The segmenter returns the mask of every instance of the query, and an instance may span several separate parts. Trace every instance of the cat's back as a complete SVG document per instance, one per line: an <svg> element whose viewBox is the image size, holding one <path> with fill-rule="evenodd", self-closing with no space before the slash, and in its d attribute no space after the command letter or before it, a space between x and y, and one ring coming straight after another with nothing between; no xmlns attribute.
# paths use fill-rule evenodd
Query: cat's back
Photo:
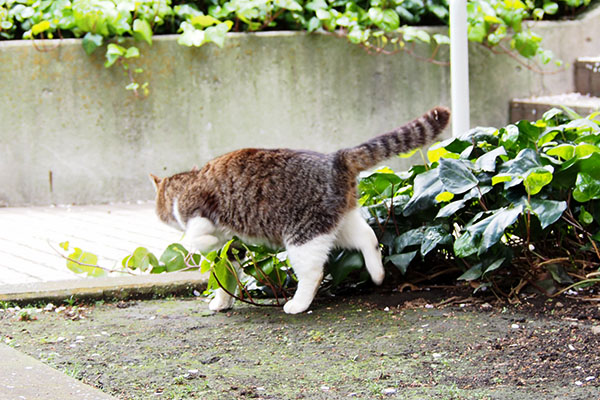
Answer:
<svg viewBox="0 0 600 400"><path fill-rule="evenodd" d="M331 155L308 151L284 149L264 149L246 148L223 155L207 163L201 171L202 179L210 181L219 205L219 222L231 227L233 230L251 235L266 236L278 241L283 238L273 236L273 232L285 233L294 230L300 225L320 224L333 225L346 207L355 203L355 195L348 196L349 192L353 192L351 185L341 185L337 178L335 163L335 158Z"/></svg>

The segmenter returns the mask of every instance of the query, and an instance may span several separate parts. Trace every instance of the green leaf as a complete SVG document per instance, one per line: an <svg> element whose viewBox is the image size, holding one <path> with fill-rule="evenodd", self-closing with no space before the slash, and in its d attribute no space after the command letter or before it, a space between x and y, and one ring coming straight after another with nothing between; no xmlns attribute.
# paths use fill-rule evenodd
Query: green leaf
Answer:
<svg viewBox="0 0 600 400"><path fill-rule="evenodd" d="M446 35L438 34L434 34L433 37L434 40L437 44L442 45L449 45L450 43L450 38Z"/></svg>
<svg viewBox="0 0 600 400"><path fill-rule="evenodd" d="M548 264L545 268L551 274L553 279L557 282L563 284L567 284L574 283L572 279L564 269L563 267L558 264Z"/></svg>
<svg viewBox="0 0 600 400"><path fill-rule="evenodd" d="M318 29L322 27L321 22L317 17L312 17L309 21L307 27L308 32L313 32Z"/></svg>
<svg viewBox="0 0 600 400"><path fill-rule="evenodd" d="M103 43L103 36L89 32L83 37L82 45L87 55L91 55L95 50L96 48L100 47Z"/></svg>
<svg viewBox="0 0 600 400"><path fill-rule="evenodd" d="M445 190L456 194L460 194L465 192L476 186L480 182L471 171L467 163L461 160L440 158L439 175L440 179L443 183Z"/></svg>
<svg viewBox="0 0 600 400"><path fill-rule="evenodd" d="M575 146L567 143L564 143L548 149L546 150L546 154L559 157L564 160L570 160L575 154Z"/></svg>
<svg viewBox="0 0 600 400"><path fill-rule="evenodd" d="M200 28L204 28L210 26L221 23L221 21L209 15L198 15L193 17L188 21L195 26Z"/></svg>
<svg viewBox="0 0 600 400"><path fill-rule="evenodd" d="M69 243L70 242L67 241L59 243L59 245L63 250L68 251L69 249Z"/></svg>
<svg viewBox="0 0 600 400"><path fill-rule="evenodd" d="M327 270L333 278L331 283L334 287L339 285L343 280L347 278L350 273L362 269L364 266L364 261L362 256L359 252L353 251L354 252L342 251L334 258L327 263Z"/></svg>
<svg viewBox="0 0 600 400"><path fill-rule="evenodd" d="M552 224L558 220L566 209L567 205L566 201L545 200L543 199L531 198L529 203L531 208L533 212L538 218L540 222L541 228L544 229Z"/></svg>
<svg viewBox="0 0 600 400"><path fill-rule="evenodd" d="M500 136L500 144L507 149L513 149L515 146L519 138L519 128L515 125L509 125L499 130Z"/></svg>
<svg viewBox="0 0 600 400"><path fill-rule="evenodd" d="M406 216L410 215L415 212L426 209L436 204L436 196L444 190L444 186L439 176L439 168L435 168L421 174L417 175L414 181L414 193L410 200L405 206L402 213Z"/></svg>
<svg viewBox="0 0 600 400"><path fill-rule="evenodd" d="M477 23L473 24L469 24L468 27L468 40L480 43L482 43L487 36L488 32L484 24L480 23Z"/></svg>
<svg viewBox="0 0 600 400"><path fill-rule="evenodd" d="M398 14L394 10L390 9L383 10L383 17L381 22L378 26L383 29L387 32L391 32L397 30L400 24L400 20Z"/></svg>
<svg viewBox="0 0 600 400"><path fill-rule="evenodd" d="M210 27L205 29L205 40L211 41L221 48L223 47L226 35L229 29L229 25L225 24L226 23L222 23L215 26Z"/></svg>
<svg viewBox="0 0 600 400"><path fill-rule="evenodd" d="M461 209L467 204L468 200L462 199L464 200L459 200L452 202L441 208L435 218L441 218L448 217L454 214L459 210Z"/></svg>
<svg viewBox="0 0 600 400"><path fill-rule="evenodd" d="M436 202L447 202L453 199L454 198L454 194L450 192L446 191L439 194L435 197Z"/></svg>
<svg viewBox="0 0 600 400"><path fill-rule="evenodd" d="M50 27L51 26L50 22L44 20L32 26L31 31L33 35L37 35L40 33L47 31Z"/></svg>
<svg viewBox="0 0 600 400"><path fill-rule="evenodd" d="M493 177L492 178L492 185L495 185L499 183L508 182L512 180L512 175L504 173L505 174L499 174Z"/></svg>
<svg viewBox="0 0 600 400"><path fill-rule="evenodd" d="M401 253L406 247L418 245L422 244L423 238L423 228L419 227L405 232L395 238L393 242L392 251L395 253Z"/></svg>
<svg viewBox="0 0 600 400"><path fill-rule="evenodd" d="M547 14L553 15L557 13L559 8L558 4L556 2L550 1L545 1L543 7L544 12Z"/></svg>
<svg viewBox="0 0 600 400"><path fill-rule="evenodd" d="M152 36L153 34L151 26L147 20L143 19L137 19L133 21L133 36L138 40L142 40L146 42L150 45L152 45Z"/></svg>
<svg viewBox="0 0 600 400"><path fill-rule="evenodd" d="M173 243L167 247L161 256L159 260L163 264L164 264L167 272L171 272L176 271L182 269L186 267L185 258L187 256L188 252L181 244L177 243Z"/></svg>
<svg viewBox="0 0 600 400"><path fill-rule="evenodd" d="M450 244L452 240L452 236L440 225L436 225L434 226L428 226L423 233L423 239L421 243L420 251L422 256L425 256L439 244Z"/></svg>
<svg viewBox="0 0 600 400"><path fill-rule="evenodd" d="M483 254L488 248L497 243L504 234L506 229L516 221L523 211L523 206L522 205L511 208L503 208L496 212L491 216L486 219L490 220L483 232L482 236L483 236L480 247L478 251L479 255Z"/></svg>
<svg viewBox="0 0 600 400"><path fill-rule="evenodd" d="M575 155L579 158L583 158L593 153L597 153L600 152L600 148L597 146L590 144L580 144L575 147Z"/></svg>
<svg viewBox="0 0 600 400"><path fill-rule="evenodd" d="M140 56L140 53L138 48L134 46L132 46L128 48L124 55L124 58L128 59L131 58L136 58Z"/></svg>
<svg viewBox="0 0 600 400"><path fill-rule="evenodd" d="M126 53L126 49L123 47L112 43L107 46L107 47L105 67L107 68L111 66L121 57Z"/></svg>
<svg viewBox="0 0 600 400"><path fill-rule="evenodd" d="M478 279L483 275L482 269L482 265L480 262L469 269L456 279L458 280L462 280L471 281Z"/></svg>
<svg viewBox="0 0 600 400"><path fill-rule="evenodd" d="M506 150L501 146L484 154L477 159L475 163L475 168L483 171L490 172L495 172L496 168L496 160L499 156L506 155Z"/></svg>
<svg viewBox="0 0 600 400"><path fill-rule="evenodd" d="M138 269L142 271L146 271L149 266L155 267L159 268L159 263L156 257L144 247L137 247L132 254L124 258L122 262L122 266L133 270Z"/></svg>
<svg viewBox="0 0 600 400"><path fill-rule="evenodd" d="M542 188L551 182L553 178L553 167L548 165L549 166L535 168L530 170L524 180L524 185L526 190L529 195L534 195L540 192Z"/></svg>
<svg viewBox="0 0 600 400"><path fill-rule="evenodd" d="M97 256L91 253L82 251L80 248L74 248L73 253L68 256L67 264L67 268L76 273L81 274L85 274L91 277L98 277L106 275L106 273L102 268L96 267L98 260ZM86 264L88 265L81 265Z"/></svg>
<svg viewBox="0 0 600 400"><path fill-rule="evenodd" d="M580 210L579 216L578 219L584 226L592 224L594 220L593 215L590 213L582 206Z"/></svg>
<svg viewBox="0 0 600 400"><path fill-rule="evenodd" d="M385 258L385 262L392 262L399 270L404 276L410 263L413 260L417 253L417 250L411 252L407 253L394 254Z"/></svg>
<svg viewBox="0 0 600 400"><path fill-rule="evenodd" d="M483 276L484 275L497 269L504 263L505 259L506 258L501 258L494 261L486 267L485 271L483 272Z"/></svg>
<svg viewBox="0 0 600 400"><path fill-rule="evenodd" d="M369 18L373 23L374 24L379 26L383 21L384 17L384 14L382 9L378 7L372 7L368 10L367 14Z"/></svg>
<svg viewBox="0 0 600 400"><path fill-rule="evenodd" d="M594 178L588 174L584 172L578 173L575 185L575 189L573 191L573 198L579 202L583 203L589 201L593 199L600 199L600 180Z"/></svg>

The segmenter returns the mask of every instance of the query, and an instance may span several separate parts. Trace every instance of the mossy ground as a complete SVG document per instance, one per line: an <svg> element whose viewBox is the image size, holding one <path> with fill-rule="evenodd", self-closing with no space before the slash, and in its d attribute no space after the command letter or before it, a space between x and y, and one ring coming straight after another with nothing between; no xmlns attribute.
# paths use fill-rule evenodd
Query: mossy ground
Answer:
<svg viewBox="0 0 600 400"><path fill-rule="evenodd" d="M0 333L5 342L85 382L123 399L237 399L252 398L275 399L375 399L379 398L420 399L509 399L542 398L600 399L600 336L593 333L592 326L598 325L598 309L586 306L583 318L575 318L553 303L542 304L545 309L538 313L533 305L516 308L490 304L470 298L459 298L454 305L439 305L452 296L442 290L409 294L376 293L360 297L341 297L317 300L310 314L286 315L279 309L255 307L239 304L229 313L211 313L202 299L187 298L85 305L58 313L54 311L35 313L32 321L19 321L19 312L0 312ZM579 310L576 305L568 310Z"/></svg>

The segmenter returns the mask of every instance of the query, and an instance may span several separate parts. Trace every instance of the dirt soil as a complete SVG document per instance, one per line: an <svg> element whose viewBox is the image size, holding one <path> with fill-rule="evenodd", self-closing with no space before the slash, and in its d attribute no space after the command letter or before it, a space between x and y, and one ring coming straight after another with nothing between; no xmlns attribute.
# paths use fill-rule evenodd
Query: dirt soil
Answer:
<svg viewBox="0 0 600 400"><path fill-rule="evenodd" d="M285 315L281 309L257 307L237 303L232 312L212 314L203 298L174 298L159 300L119 302L54 308L46 305L27 311L12 308L0 311L0 339L13 347L121 399L380 399L600 399L600 304L563 298L551 301L536 296L516 307L484 298L473 298L465 291L431 290L407 293L379 292L359 296L318 299L309 314Z"/></svg>

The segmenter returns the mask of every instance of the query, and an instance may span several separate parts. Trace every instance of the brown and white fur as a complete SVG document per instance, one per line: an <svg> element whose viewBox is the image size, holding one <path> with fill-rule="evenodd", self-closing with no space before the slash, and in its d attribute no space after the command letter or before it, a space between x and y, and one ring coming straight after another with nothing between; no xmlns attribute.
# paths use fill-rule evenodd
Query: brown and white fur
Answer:
<svg viewBox="0 0 600 400"><path fill-rule="evenodd" d="M357 177L359 173L394 155L425 145L443 131L451 114L446 108L437 107L411 122L388 133L376 137L358 146L327 154L286 149L243 149L231 152L210 161L203 168L181 173L165 178L151 176L157 192L156 211L161 221L184 231L193 252L204 252L219 248L234 235L246 240L284 246L298 281L296 293L284 306L284 312L294 314L307 310L313 300L323 276L323 268L331 249L335 247L357 249L362 252L367 269L374 283L382 284L384 273L378 241L374 232L360 215L357 203ZM234 300L220 288L208 307L216 311L230 308Z"/></svg>

